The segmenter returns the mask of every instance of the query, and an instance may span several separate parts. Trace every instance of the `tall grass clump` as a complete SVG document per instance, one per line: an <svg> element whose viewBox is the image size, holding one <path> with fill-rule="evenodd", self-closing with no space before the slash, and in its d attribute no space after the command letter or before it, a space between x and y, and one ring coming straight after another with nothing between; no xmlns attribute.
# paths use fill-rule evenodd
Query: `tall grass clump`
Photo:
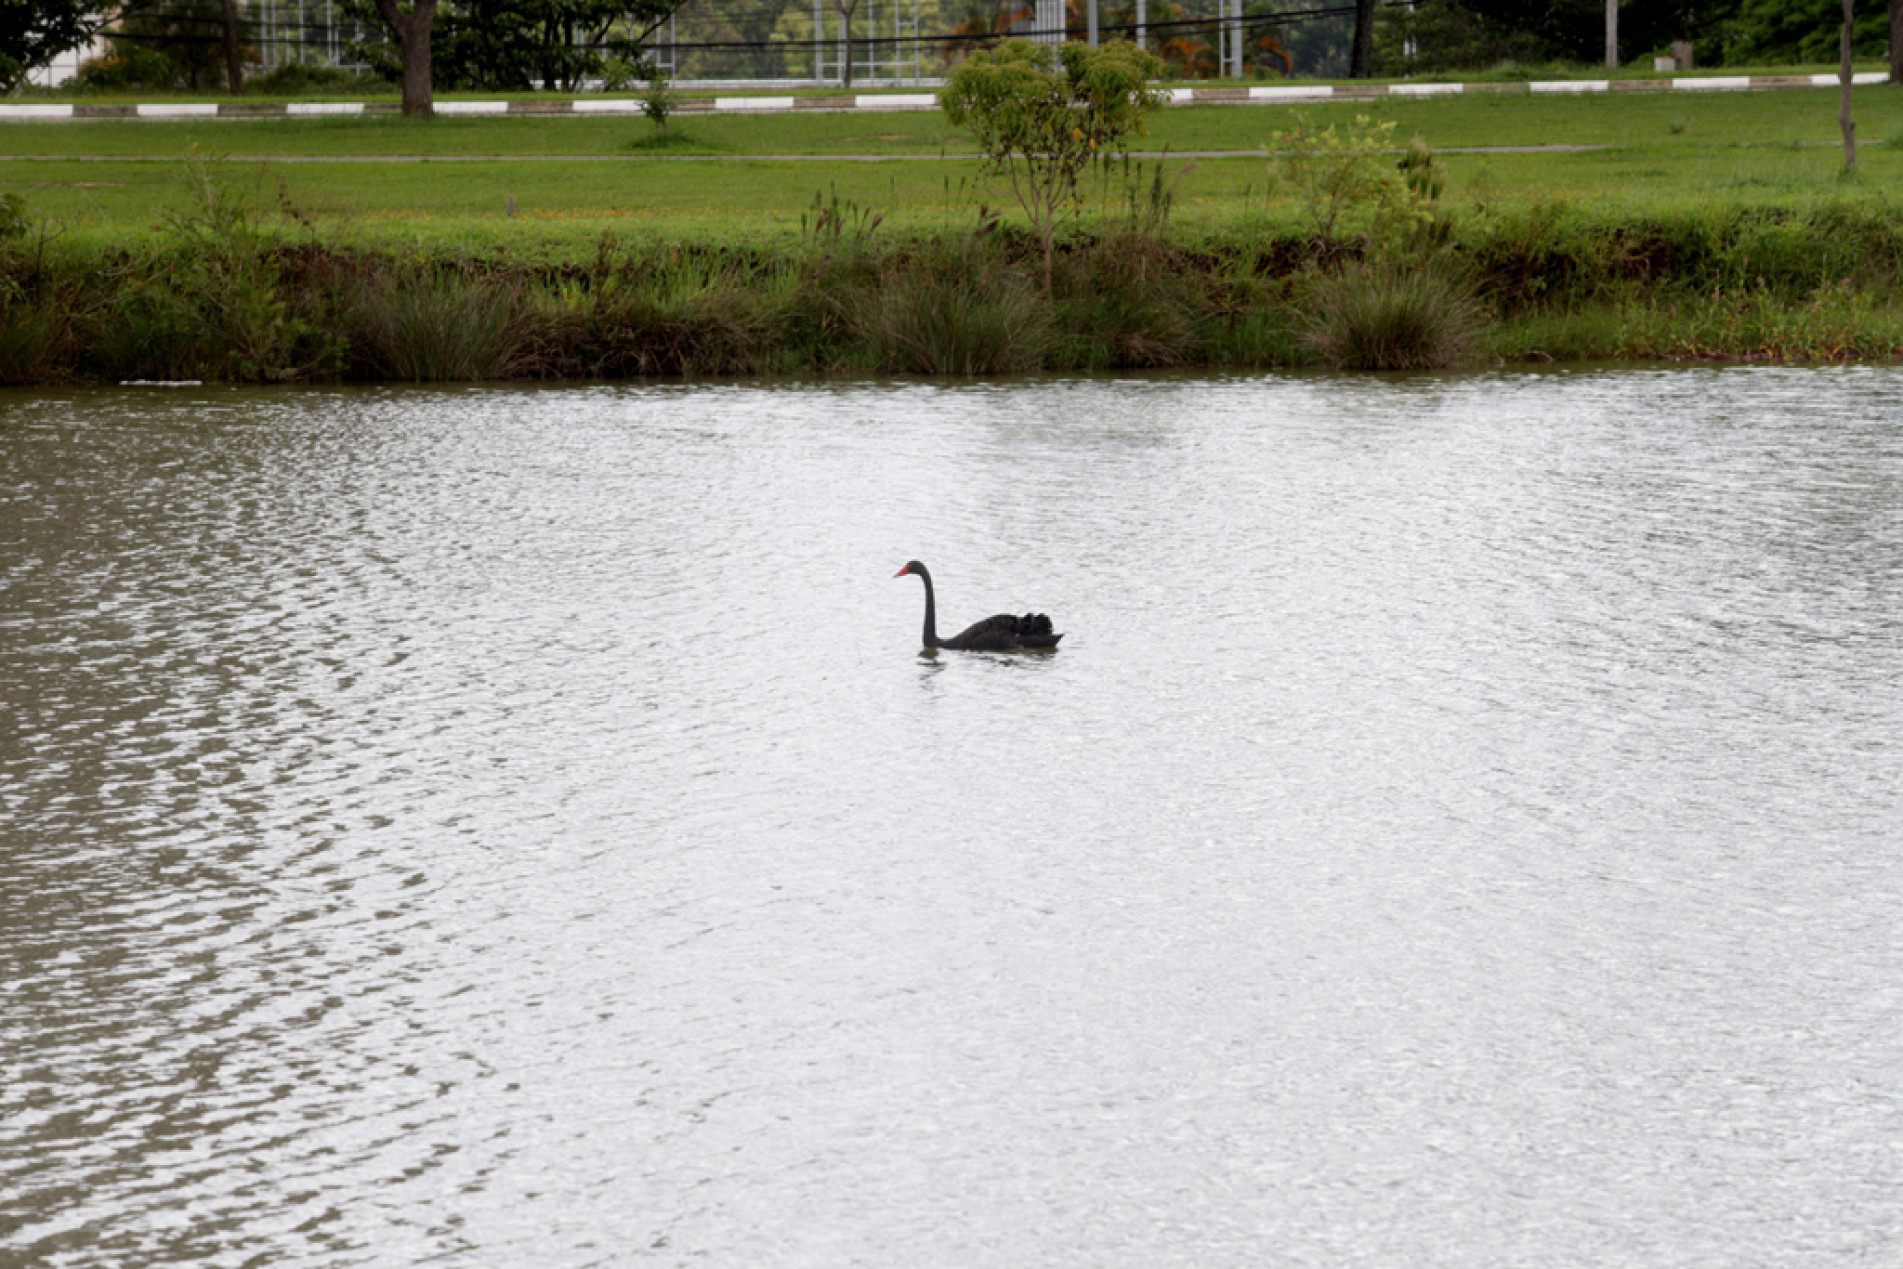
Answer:
<svg viewBox="0 0 1903 1269"><path fill-rule="evenodd" d="M1207 343L1204 318L1210 307L1202 271L1188 268L1175 250L1158 237L1117 235L1093 242L1065 255L1057 277L1057 315L1063 334L1065 364L1093 368L1160 368L1191 365L1201 360Z"/></svg>
<svg viewBox="0 0 1903 1269"><path fill-rule="evenodd" d="M25 244L30 228L26 206L19 194L0 195L0 384L21 384L34 382L53 373L58 343L65 328L63 307L45 293L45 235L41 237L37 259L29 261Z"/></svg>
<svg viewBox="0 0 1903 1269"><path fill-rule="evenodd" d="M517 290L505 281L473 276L460 270L449 269L408 276L380 276L363 283L349 306L348 322L352 353L360 371L374 377L413 382L486 380L508 377L524 350L525 338L517 318Z"/></svg>
<svg viewBox="0 0 1903 1269"><path fill-rule="evenodd" d="M604 242L593 269L581 278L566 279L542 292L533 321L539 328L539 349L532 368L536 373L572 377L606 377L745 374L761 369L776 331L775 314L783 299L788 264L757 264L718 253L676 247L654 249L639 255L615 259L612 243Z"/></svg>
<svg viewBox="0 0 1903 1269"><path fill-rule="evenodd" d="M1368 265L1317 278L1309 290L1308 339L1323 361L1336 368L1370 370L1415 370L1441 368L1461 364L1471 355L1481 323L1481 311L1466 285L1440 266L1409 268L1393 265Z"/></svg>
<svg viewBox="0 0 1903 1269"><path fill-rule="evenodd" d="M51 305L33 303L13 294L0 293L0 384L14 385L33 383L52 376L56 366L56 353L64 327L59 314Z"/></svg>
<svg viewBox="0 0 1903 1269"><path fill-rule="evenodd" d="M923 245L915 254L894 264L876 291L849 300L858 332L874 348L883 369L902 373L964 377L1027 372L1040 368L1053 342L1052 313L1039 288L1011 266L1000 249L976 235L959 243Z"/></svg>

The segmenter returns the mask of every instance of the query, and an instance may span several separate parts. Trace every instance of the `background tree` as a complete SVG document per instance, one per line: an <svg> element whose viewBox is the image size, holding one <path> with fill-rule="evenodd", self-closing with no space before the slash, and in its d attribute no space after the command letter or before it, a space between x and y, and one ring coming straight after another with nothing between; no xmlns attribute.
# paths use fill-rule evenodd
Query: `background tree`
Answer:
<svg viewBox="0 0 1903 1269"><path fill-rule="evenodd" d="M433 84L446 88L514 91L553 90L576 92L586 80L609 77L612 62L619 62L637 73L645 60L645 45L656 29L678 10L683 0L445 0L437 15L432 42ZM384 74L392 69L385 54Z"/></svg>
<svg viewBox="0 0 1903 1269"><path fill-rule="evenodd" d="M1375 0L1355 0L1355 23L1351 57L1350 78L1371 78L1373 71L1373 48L1375 21Z"/></svg>
<svg viewBox="0 0 1903 1269"><path fill-rule="evenodd" d="M1889 0L1887 16L1888 24L1889 83L1894 84L1903 84L1903 0Z"/></svg>
<svg viewBox="0 0 1903 1269"><path fill-rule="evenodd" d="M1737 60L1765 63L1833 63L1839 60L1842 17L1841 0L1742 0L1736 19L1736 39L1732 54ZM1890 26L1887 12L1869 4L1864 12L1855 16L1852 37L1852 54L1867 57L1884 57Z"/></svg>
<svg viewBox="0 0 1903 1269"><path fill-rule="evenodd" d="M853 19L861 0L834 0L834 6L841 17L844 37L844 49L842 82L844 88L851 89L853 82Z"/></svg>
<svg viewBox="0 0 1903 1269"><path fill-rule="evenodd" d="M412 0L407 12L396 0L375 0L376 12L397 43L401 69L401 110L407 116L433 117L432 34L438 0Z"/></svg>
<svg viewBox="0 0 1903 1269"><path fill-rule="evenodd" d="M243 49L241 43L241 27L236 0L222 0L221 7L226 71L228 88L234 96L243 92Z"/></svg>
<svg viewBox="0 0 1903 1269"><path fill-rule="evenodd" d="M1127 136L1142 133L1146 117L1166 106L1171 94L1150 82L1165 69L1160 59L1128 42L1117 40L1094 49L1074 41L1055 46L1014 38L995 50L975 53L952 72L938 98L952 126L968 128L993 171L1007 177L1014 196L1032 222L1043 251L1045 292L1051 291L1054 226L1058 214L1076 198L1079 177L1093 159L1104 157Z"/></svg>
<svg viewBox="0 0 1903 1269"><path fill-rule="evenodd" d="M224 17L222 0L169 0L163 5L131 11L117 24L115 32L107 36L109 44L119 51L130 43L159 55L174 68L173 82L197 91L226 71L226 52L223 42Z"/></svg>
<svg viewBox="0 0 1903 1269"><path fill-rule="evenodd" d="M59 56L90 43L109 19L117 16L122 6L107 0L0 0L0 92L14 92L25 84L30 73L50 65Z"/></svg>

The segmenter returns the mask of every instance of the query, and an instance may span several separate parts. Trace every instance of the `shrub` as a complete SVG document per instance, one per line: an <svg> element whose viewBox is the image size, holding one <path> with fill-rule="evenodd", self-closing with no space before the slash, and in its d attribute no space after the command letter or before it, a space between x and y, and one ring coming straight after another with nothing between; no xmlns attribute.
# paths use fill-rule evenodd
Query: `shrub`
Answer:
<svg viewBox="0 0 1903 1269"><path fill-rule="evenodd" d="M1437 267L1406 269L1390 266L1369 266L1316 280L1310 293L1309 338L1322 359L1335 367L1371 370L1412 370L1438 368L1459 364L1468 356L1479 328L1480 312L1467 287Z"/></svg>
<svg viewBox="0 0 1903 1269"><path fill-rule="evenodd" d="M1431 202L1440 190L1440 178L1424 141L1411 148L1404 162L1407 177L1389 156L1395 122L1374 123L1365 115L1357 115L1352 123L1317 129L1298 111L1292 128L1275 136L1281 172L1299 196L1309 231L1322 255L1334 257L1351 238L1374 244L1395 235L1409 237L1432 217Z"/></svg>
<svg viewBox="0 0 1903 1269"><path fill-rule="evenodd" d="M78 91L111 92L144 89L171 89L184 81L176 63L158 52L130 41L118 41L110 53L81 62L72 83Z"/></svg>
<svg viewBox="0 0 1903 1269"><path fill-rule="evenodd" d="M363 77L342 68L290 62L248 80L245 91L262 95L293 96L321 92L357 92L370 86Z"/></svg>

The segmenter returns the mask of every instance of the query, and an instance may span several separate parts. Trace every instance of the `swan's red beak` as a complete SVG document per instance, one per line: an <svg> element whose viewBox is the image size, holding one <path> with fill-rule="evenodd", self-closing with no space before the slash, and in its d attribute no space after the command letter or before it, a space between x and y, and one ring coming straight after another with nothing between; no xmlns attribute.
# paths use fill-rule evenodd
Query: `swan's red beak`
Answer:
<svg viewBox="0 0 1903 1269"><path fill-rule="evenodd" d="M911 566L908 564L901 568L898 572L893 575L895 578L907 575L910 571Z"/></svg>

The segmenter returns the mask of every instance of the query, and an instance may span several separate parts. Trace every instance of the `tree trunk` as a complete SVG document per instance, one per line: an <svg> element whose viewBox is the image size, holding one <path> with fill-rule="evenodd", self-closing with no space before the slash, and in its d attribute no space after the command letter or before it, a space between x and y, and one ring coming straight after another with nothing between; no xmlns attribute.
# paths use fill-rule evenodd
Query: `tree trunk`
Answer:
<svg viewBox="0 0 1903 1269"><path fill-rule="evenodd" d="M396 0L377 0L377 8L397 40L402 54L402 112L406 115L433 116L433 83L431 57L431 33L437 0L416 0L410 13L404 14L397 7Z"/></svg>
<svg viewBox="0 0 1903 1269"><path fill-rule="evenodd" d="M1618 0L1606 0L1606 14L1605 65L1607 70L1617 70L1619 65L1618 48Z"/></svg>
<svg viewBox="0 0 1903 1269"><path fill-rule="evenodd" d="M842 74L844 88L851 89L853 82L853 43L852 20L857 4L856 0L850 8L842 4L836 6L842 18L844 39L844 48Z"/></svg>
<svg viewBox="0 0 1903 1269"><path fill-rule="evenodd" d="M1375 0L1356 0L1355 26L1352 45L1350 78L1364 79L1372 77L1372 48Z"/></svg>
<svg viewBox="0 0 1903 1269"><path fill-rule="evenodd" d="M240 51L236 0L223 0L223 28L227 78L230 92L235 96L243 92L243 71Z"/></svg>
<svg viewBox="0 0 1903 1269"><path fill-rule="evenodd" d="M1856 162L1855 143L1855 124L1851 116L1851 98L1853 79L1852 48L1855 0L1843 0L1842 8L1843 18L1840 39L1840 99L1839 122L1843 133L1846 171L1854 170Z"/></svg>
<svg viewBox="0 0 1903 1269"><path fill-rule="evenodd" d="M1894 84L1903 84L1903 0L1889 0L1888 11L1889 35L1889 83Z"/></svg>

